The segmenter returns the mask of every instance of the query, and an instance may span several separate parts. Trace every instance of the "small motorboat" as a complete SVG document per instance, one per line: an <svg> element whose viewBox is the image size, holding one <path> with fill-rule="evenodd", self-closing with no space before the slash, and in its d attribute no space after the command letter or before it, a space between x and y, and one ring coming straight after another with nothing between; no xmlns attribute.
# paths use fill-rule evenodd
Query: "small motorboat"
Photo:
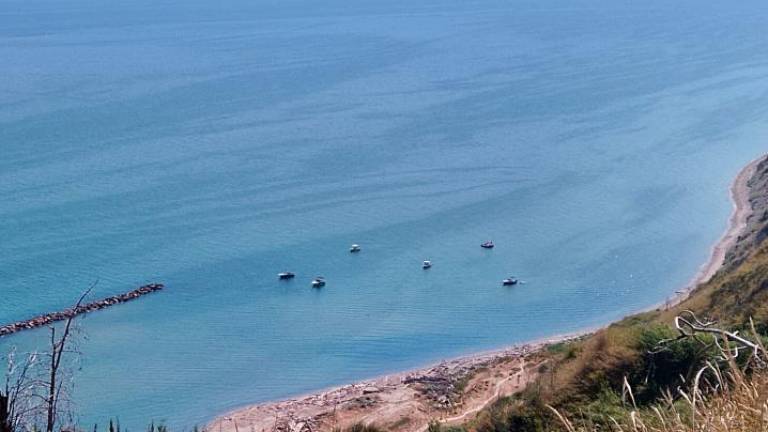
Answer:
<svg viewBox="0 0 768 432"><path fill-rule="evenodd" d="M281 280L286 280L291 279L295 277L295 274L291 272L280 272L282 273L278 273L278 278Z"/></svg>
<svg viewBox="0 0 768 432"><path fill-rule="evenodd" d="M424 262L423 260L422 268L426 270L432 267L432 265L431 261L427 260L425 260Z"/></svg>
<svg viewBox="0 0 768 432"><path fill-rule="evenodd" d="M504 278L502 282L503 286L513 286L518 284L519 282L517 278L513 277Z"/></svg>
<svg viewBox="0 0 768 432"><path fill-rule="evenodd" d="M312 280L311 284L313 288L319 288L325 286L326 283L324 278L320 276L319 276Z"/></svg>
<svg viewBox="0 0 768 432"><path fill-rule="evenodd" d="M492 241L487 241L481 244L482 249L483 248L490 249L494 248L495 245L494 244Z"/></svg>
<svg viewBox="0 0 768 432"><path fill-rule="evenodd" d="M356 253L361 251L361 247L357 244L352 244L350 248L350 252L352 253Z"/></svg>

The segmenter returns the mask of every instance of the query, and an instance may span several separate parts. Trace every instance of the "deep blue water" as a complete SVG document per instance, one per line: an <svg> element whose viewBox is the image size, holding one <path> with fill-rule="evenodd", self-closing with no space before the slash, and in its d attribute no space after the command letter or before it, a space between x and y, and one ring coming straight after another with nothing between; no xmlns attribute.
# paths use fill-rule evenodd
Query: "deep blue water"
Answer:
<svg viewBox="0 0 768 432"><path fill-rule="evenodd" d="M85 287L98 280L93 298L123 292L149 281L166 282L168 291L81 319L83 356L74 396L84 424L116 416L134 430L153 420L188 427L241 404L280 398L469 353L598 325L663 301L695 274L726 226L730 208L728 185L743 165L768 149L768 2L727 2L594 0L498 1L398 0L164 1L2 0L0 12L0 322L67 307ZM43 346L44 330L0 340L0 350ZM513 273L528 283L513 289L501 288L500 280ZM309 288L310 278L321 273L329 282L321 292ZM275 274L286 269L299 273L294 282L277 283ZM498 243L492 252L478 248L488 238ZM357 256L346 252L352 242L364 246ZM435 266L425 273L419 263L429 257Z"/></svg>

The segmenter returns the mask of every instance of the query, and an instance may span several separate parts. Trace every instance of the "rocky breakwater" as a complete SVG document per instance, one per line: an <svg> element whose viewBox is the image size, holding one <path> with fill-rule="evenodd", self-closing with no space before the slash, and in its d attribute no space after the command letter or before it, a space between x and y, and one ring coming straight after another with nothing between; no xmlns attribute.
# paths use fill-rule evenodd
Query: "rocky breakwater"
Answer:
<svg viewBox="0 0 768 432"><path fill-rule="evenodd" d="M122 294L106 298L86 304L84 304L58 312L49 313L25 320L6 325L0 326L0 337L7 336L21 331L33 329L49 325L55 322L67 320L76 316L96 311L137 299L142 296L164 289L164 284L154 283L139 287L138 289Z"/></svg>

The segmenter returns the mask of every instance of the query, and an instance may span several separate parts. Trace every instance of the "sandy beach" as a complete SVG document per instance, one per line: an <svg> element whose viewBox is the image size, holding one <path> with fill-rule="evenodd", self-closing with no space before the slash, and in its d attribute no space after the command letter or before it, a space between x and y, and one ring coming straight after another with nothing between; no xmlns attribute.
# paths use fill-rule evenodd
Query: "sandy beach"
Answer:
<svg viewBox="0 0 768 432"><path fill-rule="evenodd" d="M436 365L389 375L338 387L291 399L249 406L228 413L217 418L206 427L213 432L266 431L324 431L346 427L358 422L374 423L389 430L407 432L424 431L430 419L438 419L445 423L458 423L467 419L496 399L519 391L536 376L536 369L544 360L535 355L548 345L582 337L598 329L592 328L576 333L447 360ZM761 156L743 168L731 185L730 192L733 208L727 230L713 247L710 258L687 285L664 303L652 308L671 307L686 299L696 287L712 278L723 265L728 250L734 246L747 226L748 219L751 214L749 181L753 176L758 165L767 156Z"/></svg>
<svg viewBox="0 0 768 432"><path fill-rule="evenodd" d="M534 355L547 345L582 337L590 332L586 331L578 334L566 335L447 360L433 366L391 374L291 399L249 406L220 416L205 428L213 432L268 431L329 431L339 427L343 428L359 422L380 424L390 430L414 432L425 430L429 420L438 419L442 422L460 422L483 408L498 397L511 394L524 388L526 384L535 378L538 362Z"/></svg>
<svg viewBox="0 0 768 432"><path fill-rule="evenodd" d="M735 245L746 228L748 220L752 213L752 209L749 202L750 194L749 180L754 176L757 167L768 155L762 155L749 163L741 170L731 184L730 189L730 198L732 205L732 210L726 229L720 238L712 247L710 257L699 269L693 278L682 288L678 290L665 301L644 310L648 311L659 308L671 308L687 299L694 290L701 284L708 282L723 266L727 252Z"/></svg>
<svg viewBox="0 0 768 432"><path fill-rule="evenodd" d="M749 202L750 193L749 182L754 175L757 167L761 161L766 159L765 155L752 161L742 169L731 185L730 192L733 209L729 221L728 227L717 243L713 246L709 260L703 265L695 276L675 300L675 304L685 299L699 284L709 281L723 265L727 253L736 243L747 226L748 219L753 212Z"/></svg>

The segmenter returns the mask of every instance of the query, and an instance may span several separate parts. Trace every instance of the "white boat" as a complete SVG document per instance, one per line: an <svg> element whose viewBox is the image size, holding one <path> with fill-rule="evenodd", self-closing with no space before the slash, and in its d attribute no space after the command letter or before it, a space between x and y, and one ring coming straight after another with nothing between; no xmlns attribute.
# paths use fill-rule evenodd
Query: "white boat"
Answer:
<svg viewBox="0 0 768 432"><path fill-rule="evenodd" d="M312 287L315 288L319 288L325 286L326 283L324 278L320 276L317 276L311 283Z"/></svg>
<svg viewBox="0 0 768 432"><path fill-rule="evenodd" d="M517 285L519 282L517 278L513 277L509 277L504 279L503 278L502 284L505 286L510 286Z"/></svg>
<svg viewBox="0 0 768 432"><path fill-rule="evenodd" d="M280 280L284 280L291 279L295 277L295 274L291 272L280 272L282 273L278 273L278 277Z"/></svg>
<svg viewBox="0 0 768 432"><path fill-rule="evenodd" d="M361 247L357 244L352 244L350 248L350 252L353 253L359 252L361 251Z"/></svg>
<svg viewBox="0 0 768 432"><path fill-rule="evenodd" d="M427 260L425 260L424 262L423 260L422 268L424 269L428 269L432 267L432 265L431 261Z"/></svg>

